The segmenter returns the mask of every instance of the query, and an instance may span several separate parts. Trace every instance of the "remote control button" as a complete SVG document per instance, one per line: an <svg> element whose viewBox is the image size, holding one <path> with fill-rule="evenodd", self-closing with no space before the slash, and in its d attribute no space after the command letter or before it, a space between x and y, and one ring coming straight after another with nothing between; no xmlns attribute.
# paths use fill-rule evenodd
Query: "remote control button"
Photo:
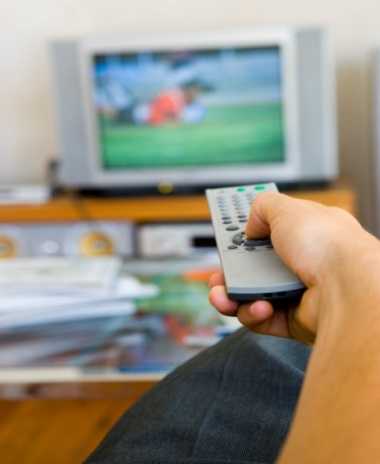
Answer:
<svg viewBox="0 0 380 464"><path fill-rule="evenodd" d="M239 247L235 245L230 245L229 247L228 245L228 249L233 250L233 249L237 249Z"/></svg>
<svg viewBox="0 0 380 464"><path fill-rule="evenodd" d="M239 226L232 224L233 225L229 225L226 229L228 231L234 231L239 230Z"/></svg>
<svg viewBox="0 0 380 464"><path fill-rule="evenodd" d="M232 221L223 221L224 226L225 225L229 225L232 224Z"/></svg>
<svg viewBox="0 0 380 464"><path fill-rule="evenodd" d="M232 237L232 243L239 246L244 242L243 235L243 234L244 233L240 232L236 234Z"/></svg>
<svg viewBox="0 0 380 464"><path fill-rule="evenodd" d="M246 251L254 251L256 248L257 247L245 247Z"/></svg>
<svg viewBox="0 0 380 464"><path fill-rule="evenodd" d="M250 247L250 246L254 247L263 246L272 246L270 239L246 239L245 242L245 246Z"/></svg>

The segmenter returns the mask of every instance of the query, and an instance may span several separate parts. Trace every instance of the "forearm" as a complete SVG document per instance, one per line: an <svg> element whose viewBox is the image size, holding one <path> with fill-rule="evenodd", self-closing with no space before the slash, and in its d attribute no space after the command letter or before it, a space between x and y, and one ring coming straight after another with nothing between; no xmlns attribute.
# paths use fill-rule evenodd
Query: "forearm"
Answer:
<svg viewBox="0 0 380 464"><path fill-rule="evenodd" d="M343 211L273 193L266 193L255 199L246 232L248 237L262 237L270 234L275 250L287 266L304 282L306 289L298 306L288 314L274 309L269 303L261 301L237 307L234 302L229 301L220 278L210 295L210 300L223 314L237 315L242 323L256 332L279 336L289 336L301 339L296 332L299 327L312 336L316 335L313 353L307 370L303 388L291 430L279 460L280 464L311 463L380 463L380 246L378 241L367 233L353 217Z"/></svg>
<svg viewBox="0 0 380 464"><path fill-rule="evenodd" d="M380 270L380 250L378 244L373 240L356 253L349 252L347 258L342 260L341 267L332 278L335 284L325 283L326 291L322 297L325 305L329 305L321 315L316 342L306 375L304 385L291 430L279 461L280 464L341 462L350 463L380 461Z"/></svg>

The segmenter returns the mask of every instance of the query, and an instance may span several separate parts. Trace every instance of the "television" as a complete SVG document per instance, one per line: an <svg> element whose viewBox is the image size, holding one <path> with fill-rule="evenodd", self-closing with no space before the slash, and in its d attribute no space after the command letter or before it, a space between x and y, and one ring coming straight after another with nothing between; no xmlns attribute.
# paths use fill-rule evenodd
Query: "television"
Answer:
<svg viewBox="0 0 380 464"><path fill-rule="evenodd" d="M178 189L267 181L282 183L327 182L337 177L337 145L334 71L327 31L322 28L277 27L257 29L154 36L148 35L105 36L67 40L54 40L50 44L60 149L60 180L64 186L81 189L102 189L123 188L135 190L166 185Z"/></svg>

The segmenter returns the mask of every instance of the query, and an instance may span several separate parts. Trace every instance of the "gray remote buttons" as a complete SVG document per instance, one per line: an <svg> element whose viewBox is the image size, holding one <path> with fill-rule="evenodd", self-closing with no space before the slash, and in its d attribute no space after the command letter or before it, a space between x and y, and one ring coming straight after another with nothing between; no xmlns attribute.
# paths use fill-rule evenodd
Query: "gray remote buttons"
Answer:
<svg viewBox="0 0 380 464"><path fill-rule="evenodd" d="M237 301L273 300L299 298L304 290L304 285L284 264L275 252L270 239L248 239L245 235L245 228L249 215L251 205L258 194L267 191L278 192L276 185L272 183L214 189L208 189L206 192L217 244L225 277L227 292L230 298Z"/></svg>

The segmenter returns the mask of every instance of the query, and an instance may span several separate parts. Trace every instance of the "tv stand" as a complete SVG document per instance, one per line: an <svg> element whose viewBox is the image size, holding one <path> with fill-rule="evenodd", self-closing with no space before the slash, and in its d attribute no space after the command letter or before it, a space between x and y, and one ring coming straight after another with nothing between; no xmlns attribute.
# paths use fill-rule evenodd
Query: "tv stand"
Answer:
<svg viewBox="0 0 380 464"><path fill-rule="evenodd" d="M38 205L0 205L0 222L36 222L77 221L83 219L83 211L86 211L86 217L93 220L130 221L137 223L156 222L186 222L209 221L209 213L207 203L203 193L159 195L150 193L145 195L113 196L101 196L92 194L82 195L76 192L59 194L46 203ZM323 188L316 188L284 190L288 194L297 198L309 199L330 206L338 206L356 215L356 197L354 191L347 183L340 181Z"/></svg>
<svg viewBox="0 0 380 464"><path fill-rule="evenodd" d="M143 374L140 382L134 381L128 374L95 370L87 375L75 375L70 379L70 373L64 369L61 374L56 371L26 369L16 370L10 369L3 371L0 386L0 396L12 395L12 401L0 401L3 415L11 426L3 427L3 434L0 438L4 442L13 444L12 450L20 450L13 462L25 462L24 449L18 445L21 435L26 438L28 446L33 452L30 456L47 456L47 462L82 462L108 430L111 424L143 394L153 386L156 381ZM158 196L118 198L77 197L66 194L57 197L42 205L32 205L0 206L0 222L73 221L80 219L80 209L75 202L82 201L96 219L108 219L133 220L137 222L152 221L157 222L169 218L173 221L208 220L208 209L203 195L177 196ZM315 200L328 205L341 207L352 213L356 213L356 194L346 182L339 182L322 189L291 190L290 194L297 197ZM73 434L63 441L60 437L70 429ZM60 446L60 455L63 459L57 461L57 446ZM59 432L52 435L52 427ZM30 435L30 430L39 432ZM19 401L14 401L17 394Z"/></svg>

